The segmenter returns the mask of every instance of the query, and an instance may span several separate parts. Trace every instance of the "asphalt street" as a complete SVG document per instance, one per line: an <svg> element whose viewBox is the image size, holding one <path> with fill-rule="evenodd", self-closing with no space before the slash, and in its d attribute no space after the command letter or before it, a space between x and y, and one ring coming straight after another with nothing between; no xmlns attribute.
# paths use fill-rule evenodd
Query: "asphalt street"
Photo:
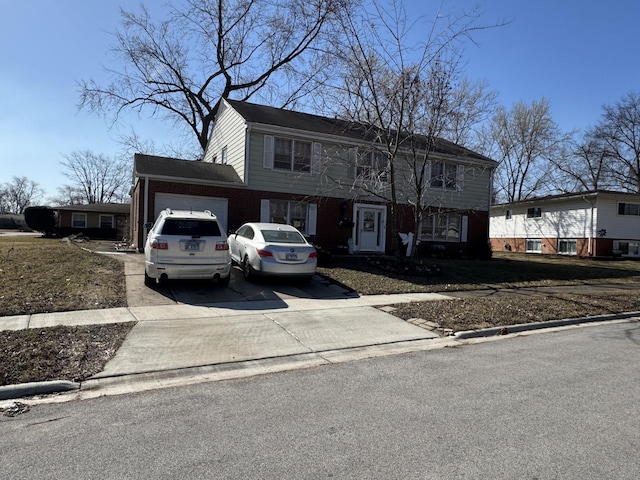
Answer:
<svg viewBox="0 0 640 480"><path fill-rule="evenodd" d="M638 401L640 394L640 326L636 323L608 323L466 344L457 347L409 353L274 374L74 402L33 405L30 411L12 418L0 417L0 478L22 479L43 478L132 478L316 479L320 478L385 479L640 479L640 420Z"/></svg>

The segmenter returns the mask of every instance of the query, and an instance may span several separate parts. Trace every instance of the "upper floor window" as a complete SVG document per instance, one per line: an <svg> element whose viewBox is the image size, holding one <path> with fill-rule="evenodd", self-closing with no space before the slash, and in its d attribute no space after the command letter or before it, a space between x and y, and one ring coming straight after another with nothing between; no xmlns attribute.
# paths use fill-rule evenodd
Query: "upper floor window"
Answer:
<svg viewBox="0 0 640 480"><path fill-rule="evenodd" d="M508 220L512 219L512 210L506 210L505 217L506 220Z"/></svg>
<svg viewBox="0 0 640 480"><path fill-rule="evenodd" d="M461 190L463 182L464 168L462 165L458 165L442 162L435 162L431 165L430 178L430 186L433 188L443 188L449 190Z"/></svg>
<svg viewBox="0 0 640 480"><path fill-rule="evenodd" d="M297 172L310 172L311 166L311 142L307 142L289 139L275 138L274 149L274 155L273 168L278 169Z"/></svg>
<svg viewBox="0 0 640 480"><path fill-rule="evenodd" d="M369 180L379 180L385 183L388 179L388 158L384 153L376 151L365 152L357 156L356 165L356 176L359 178Z"/></svg>
<svg viewBox="0 0 640 480"><path fill-rule="evenodd" d="M527 218L541 218L542 216L542 209L539 207L532 207L527 209Z"/></svg>
<svg viewBox="0 0 640 480"><path fill-rule="evenodd" d="M632 215L636 216L640 215L640 204L636 203L628 203L620 202L618 205L618 215Z"/></svg>
<svg viewBox="0 0 640 480"><path fill-rule="evenodd" d="M224 146L221 151L221 164L226 165L228 160L227 156L228 152L227 150L227 146Z"/></svg>
<svg viewBox="0 0 640 480"><path fill-rule="evenodd" d="M312 142L264 135L264 144L263 167L276 170L301 173L319 173L320 169L320 160L321 144Z"/></svg>

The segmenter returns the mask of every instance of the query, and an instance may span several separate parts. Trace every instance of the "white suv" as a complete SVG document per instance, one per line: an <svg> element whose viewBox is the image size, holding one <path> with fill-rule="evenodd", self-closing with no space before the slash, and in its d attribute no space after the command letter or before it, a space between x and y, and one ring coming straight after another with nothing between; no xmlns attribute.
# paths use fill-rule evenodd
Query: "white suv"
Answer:
<svg viewBox="0 0 640 480"><path fill-rule="evenodd" d="M166 209L162 211L148 234L144 249L145 257L145 285L150 286L155 284L157 280L163 282L169 279L216 279L221 285L228 285L230 278L231 261L227 236L222 230L216 216L209 211L186 211Z"/></svg>

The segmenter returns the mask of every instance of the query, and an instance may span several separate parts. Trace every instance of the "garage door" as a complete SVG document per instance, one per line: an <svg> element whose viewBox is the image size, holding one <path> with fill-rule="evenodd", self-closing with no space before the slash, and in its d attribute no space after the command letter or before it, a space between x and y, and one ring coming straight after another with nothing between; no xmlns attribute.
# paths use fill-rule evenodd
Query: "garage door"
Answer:
<svg viewBox="0 0 640 480"><path fill-rule="evenodd" d="M157 193L155 199L154 221L159 214L159 212L167 208L174 210L199 210L197 211L209 210L216 215L225 232L228 227L228 200L224 198L220 198L196 196Z"/></svg>

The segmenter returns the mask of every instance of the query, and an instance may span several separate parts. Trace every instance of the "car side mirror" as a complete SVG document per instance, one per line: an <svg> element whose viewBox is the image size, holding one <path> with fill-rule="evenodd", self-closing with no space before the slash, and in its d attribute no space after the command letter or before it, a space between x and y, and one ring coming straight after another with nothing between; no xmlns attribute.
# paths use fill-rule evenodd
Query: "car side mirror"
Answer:
<svg viewBox="0 0 640 480"><path fill-rule="evenodd" d="M147 222L144 224L144 228L148 230L152 228L153 226L153 222Z"/></svg>

